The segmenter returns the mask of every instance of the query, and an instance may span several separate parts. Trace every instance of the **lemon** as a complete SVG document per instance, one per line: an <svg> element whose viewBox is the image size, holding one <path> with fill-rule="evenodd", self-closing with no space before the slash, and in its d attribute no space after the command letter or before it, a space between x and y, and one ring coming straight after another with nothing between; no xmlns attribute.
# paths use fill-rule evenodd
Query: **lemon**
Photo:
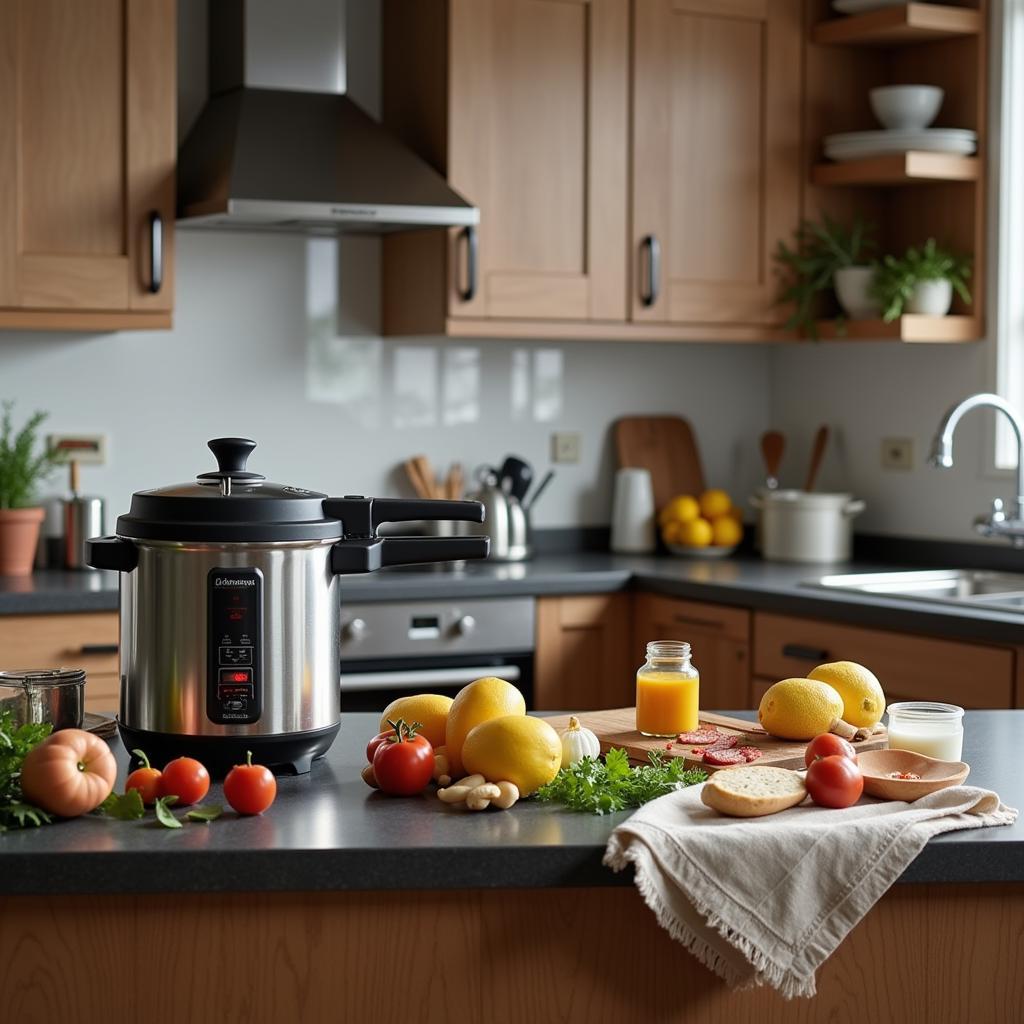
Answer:
<svg viewBox="0 0 1024 1024"><path fill-rule="evenodd" d="M463 774L462 749L467 736L475 727L490 720L508 716L525 716L526 706L522 693L508 681L492 676L477 679L463 687L455 697L448 714L445 737L451 777L457 778Z"/></svg>
<svg viewBox="0 0 1024 1024"><path fill-rule="evenodd" d="M758 716L761 725L770 734L787 740L809 740L822 733L829 732L835 721L843 716L843 700L833 687L823 682L804 678L790 678L778 682L769 688L761 699Z"/></svg>
<svg viewBox="0 0 1024 1024"><path fill-rule="evenodd" d="M684 545L694 547L706 547L712 543L713 531L711 523L704 518L699 518L680 525L679 542Z"/></svg>
<svg viewBox="0 0 1024 1024"><path fill-rule="evenodd" d="M680 535L686 524L675 521L670 521L663 526L661 532L662 537L666 544L676 544L680 543Z"/></svg>
<svg viewBox="0 0 1024 1024"><path fill-rule="evenodd" d="M677 522L681 523L692 521L700 516L700 507L697 499L689 495L676 495L662 509L658 517L659 525L663 526L670 522Z"/></svg>
<svg viewBox="0 0 1024 1024"><path fill-rule="evenodd" d="M809 678L821 681L833 687L839 694L844 703L843 720L858 728L870 728L879 722L885 709L886 702L884 693L877 677L868 669L854 662L841 661L820 665L809 673Z"/></svg>
<svg viewBox="0 0 1024 1024"><path fill-rule="evenodd" d="M464 768L467 772L482 774L489 782L510 781L517 786L522 796L526 796L552 780L559 770L562 755L561 742L555 730L544 720L523 715L510 715L485 722L475 727L466 738L462 751Z"/></svg>
<svg viewBox="0 0 1024 1024"><path fill-rule="evenodd" d="M382 715L379 732L388 729L388 720L395 721L402 717L409 725L416 721L422 724L419 733L427 738L433 747L437 748L445 744L447 719L453 700L445 696L434 694L420 694L400 697L389 704Z"/></svg>
<svg viewBox="0 0 1024 1024"><path fill-rule="evenodd" d="M728 513L733 504L727 492L719 489L710 489L705 491L700 495L699 502L700 513L705 518L711 520Z"/></svg>
<svg viewBox="0 0 1024 1024"><path fill-rule="evenodd" d="M742 525L734 518L729 513L715 519L712 523L712 543L717 546L732 546L738 544L742 538L743 532Z"/></svg>

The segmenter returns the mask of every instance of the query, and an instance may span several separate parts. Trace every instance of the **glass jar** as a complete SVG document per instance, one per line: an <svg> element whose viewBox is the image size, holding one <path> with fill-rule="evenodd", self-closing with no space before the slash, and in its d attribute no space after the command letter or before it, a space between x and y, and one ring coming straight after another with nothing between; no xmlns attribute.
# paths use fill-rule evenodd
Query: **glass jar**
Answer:
<svg viewBox="0 0 1024 1024"><path fill-rule="evenodd" d="M887 709L888 719L888 744L891 749L904 749L945 761L960 761L962 756L963 726L963 708L950 704L930 702L902 702L890 705Z"/></svg>
<svg viewBox="0 0 1024 1024"><path fill-rule="evenodd" d="M34 670L0 671L0 710L13 712L14 725L51 723L55 730L66 728L80 728L83 721L85 671L77 669L43 669Z"/></svg>
<svg viewBox="0 0 1024 1024"><path fill-rule="evenodd" d="M699 723L699 672L691 661L691 649L688 643L676 641L655 641L647 643L645 664L638 670L636 680L636 729L644 735L658 737L673 737L682 732L695 730Z"/></svg>

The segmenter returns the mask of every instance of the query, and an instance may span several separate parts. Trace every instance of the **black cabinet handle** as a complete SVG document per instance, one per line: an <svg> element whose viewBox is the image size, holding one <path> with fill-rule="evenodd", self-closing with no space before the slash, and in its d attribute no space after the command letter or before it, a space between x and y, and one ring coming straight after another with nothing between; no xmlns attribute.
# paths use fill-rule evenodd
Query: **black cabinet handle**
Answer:
<svg viewBox="0 0 1024 1024"><path fill-rule="evenodd" d="M152 211L149 216L150 238L150 279L148 287L149 292L155 294L159 292L162 286L163 278L163 222L160 213L156 211Z"/></svg>
<svg viewBox="0 0 1024 1024"><path fill-rule="evenodd" d="M826 649L812 647L792 643L783 645L782 652L783 656L803 660L819 662L823 662L827 660L829 655Z"/></svg>
<svg viewBox="0 0 1024 1024"><path fill-rule="evenodd" d="M645 256L644 264L646 268L646 288L642 283L641 290L641 302L644 307L652 307L658 299L660 284L660 245L655 235L646 235L641 244L642 252Z"/></svg>
<svg viewBox="0 0 1024 1024"><path fill-rule="evenodd" d="M474 226L467 226L462 231L459 237L465 240L466 260L466 283L464 288L460 288L458 292L460 300L469 303L476 295L478 283L478 240L477 231Z"/></svg>
<svg viewBox="0 0 1024 1024"><path fill-rule="evenodd" d="M92 644L83 644L79 649L79 654L84 655L109 655L118 653L119 648L117 643L94 643Z"/></svg>

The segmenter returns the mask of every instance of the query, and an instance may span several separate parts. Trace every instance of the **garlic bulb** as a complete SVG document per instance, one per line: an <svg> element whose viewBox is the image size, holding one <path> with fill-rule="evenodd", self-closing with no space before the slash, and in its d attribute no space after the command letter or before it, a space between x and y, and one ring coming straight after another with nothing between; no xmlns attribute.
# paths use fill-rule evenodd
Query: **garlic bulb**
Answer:
<svg viewBox="0 0 1024 1024"><path fill-rule="evenodd" d="M578 762L585 756L596 758L600 755L600 742L594 732L582 726L577 717L571 716L567 727L561 734L561 745L562 749L561 768L568 767Z"/></svg>

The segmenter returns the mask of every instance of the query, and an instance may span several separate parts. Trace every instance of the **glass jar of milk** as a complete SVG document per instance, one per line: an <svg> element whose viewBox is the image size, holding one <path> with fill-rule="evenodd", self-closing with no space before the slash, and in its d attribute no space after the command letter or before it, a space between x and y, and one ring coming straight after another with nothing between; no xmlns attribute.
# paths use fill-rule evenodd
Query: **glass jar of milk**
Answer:
<svg viewBox="0 0 1024 1024"><path fill-rule="evenodd" d="M963 709L955 705L932 702L902 702L892 704L887 708L888 720L888 744L890 748L908 750L945 761L960 761L962 754L963 728Z"/></svg>

